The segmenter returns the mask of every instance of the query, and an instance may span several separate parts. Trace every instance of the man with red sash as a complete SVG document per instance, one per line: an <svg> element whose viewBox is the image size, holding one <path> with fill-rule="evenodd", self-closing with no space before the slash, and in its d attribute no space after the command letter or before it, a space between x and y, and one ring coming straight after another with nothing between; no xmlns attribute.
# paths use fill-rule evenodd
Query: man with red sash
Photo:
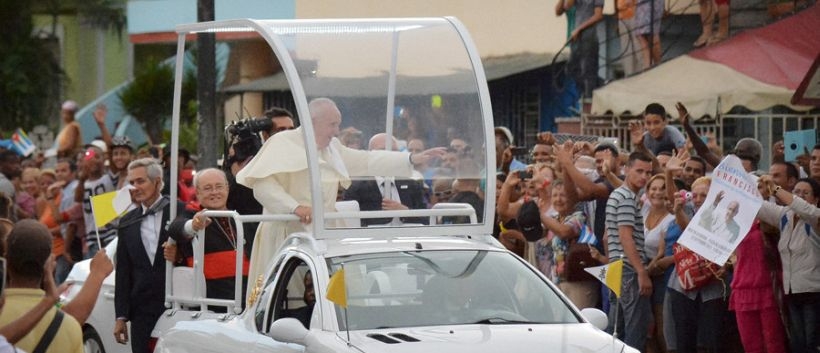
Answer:
<svg viewBox="0 0 820 353"><path fill-rule="evenodd" d="M203 212L207 210L227 210L226 206L229 190L229 186L226 176L222 170L214 168L209 168L198 172L193 179L193 183L199 204L191 203L185 208L189 211L196 212L192 218L180 217L169 225L169 236L177 241L180 246L165 244L164 252L166 260L179 264L183 263L188 266L193 266L193 253L190 240L201 230L205 229L204 246L204 275L206 282L206 294L208 298L219 299L233 299L235 286L236 247L246 245L237 243L237 225L228 218L212 218L203 216ZM249 263L249 251L246 246L243 262L243 282L242 289L246 288Z"/></svg>

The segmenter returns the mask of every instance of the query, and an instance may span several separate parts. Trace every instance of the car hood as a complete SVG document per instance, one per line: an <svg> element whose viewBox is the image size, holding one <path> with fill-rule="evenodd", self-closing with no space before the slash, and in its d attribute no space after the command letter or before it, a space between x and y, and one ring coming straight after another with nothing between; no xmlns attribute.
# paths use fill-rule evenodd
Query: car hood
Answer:
<svg viewBox="0 0 820 353"><path fill-rule="evenodd" d="M559 352L564 353L623 352L636 352L611 336L595 328L590 324L581 324L491 325L470 325L443 327L430 327L360 331L350 332L351 343L366 353L385 352L398 353L409 352L433 352L437 351L474 353L487 352ZM338 332L342 338L346 338L346 332Z"/></svg>

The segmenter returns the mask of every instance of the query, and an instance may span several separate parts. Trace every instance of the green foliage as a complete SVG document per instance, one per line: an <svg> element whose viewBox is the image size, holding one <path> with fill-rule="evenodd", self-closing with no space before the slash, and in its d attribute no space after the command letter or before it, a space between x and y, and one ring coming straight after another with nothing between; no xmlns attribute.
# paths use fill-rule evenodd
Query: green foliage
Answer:
<svg viewBox="0 0 820 353"><path fill-rule="evenodd" d="M180 148L186 149L192 154L196 154L198 149L198 125L192 118L191 121L184 121L180 123L179 143ZM167 130L163 132L163 141L171 141L171 130ZM170 143L166 147L170 149Z"/></svg>
<svg viewBox="0 0 820 353"><path fill-rule="evenodd" d="M174 71L172 66L156 61L151 61L135 76L134 80L124 89L118 95L124 109L138 121L140 122L151 140L155 143L161 141L162 133L172 115L174 79ZM196 114L196 109L191 109L192 104L195 108L196 88L195 75L188 72L185 76L183 87L181 112L183 121L190 122ZM193 85L188 81L194 80Z"/></svg>
<svg viewBox="0 0 820 353"><path fill-rule="evenodd" d="M59 83L63 77L59 64L50 48L51 41L33 36L30 4L26 1L0 1L0 73L0 130L12 130L16 127L22 127L27 130L36 125L47 123L50 110L54 102L58 100Z"/></svg>

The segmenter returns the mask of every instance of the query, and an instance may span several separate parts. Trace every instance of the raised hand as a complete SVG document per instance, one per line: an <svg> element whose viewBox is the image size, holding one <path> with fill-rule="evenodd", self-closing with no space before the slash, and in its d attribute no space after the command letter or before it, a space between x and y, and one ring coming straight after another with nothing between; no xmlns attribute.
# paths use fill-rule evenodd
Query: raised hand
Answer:
<svg viewBox="0 0 820 353"><path fill-rule="evenodd" d="M552 132L546 131L548 132L542 132L537 134L537 140L539 144L549 145L551 146L556 144L557 142Z"/></svg>
<svg viewBox="0 0 820 353"><path fill-rule="evenodd" d="M687 125L689 122L690 117L688 112L686 108L681 102L677 102L675 106L678 112L678 114L681 125Z"/></svg>
<svg viewBox="0 0 820 353"><path fill-rule="evenodd" d="M425 150L419 153L415 153L410 155L410 160L412 164L417 165L421 164L426 163L434 159L441 157L447 153L447 148L443 147L436 147Z"/></svg>
<svg viewBox="0 0 820 353"><path fill-rule="evenodd" d="M104 124L106 119L107 113L107 107L103 104L98 104L93 113L93 116L95 120L98 124Z"/></svg>
<svg viewBox="0 0 820 353"><path fill-rule="evenodd" d="M639 145L643 143L643 138L645 130L642 122L638 121L630 121L629 124L630 135L631 143L634 145Z"/></svg>
<svg viewBox="0 0 820 353"><path fill-rule="evenodd" d="M554 149L557 161L564 165L568 165L572 164L573 160L573 142L570 140L564 142L561 146L557 146Z"/></svg>
<svg viewBox="0 0 820 353"><path fill-rule="evenodd" d="M716 197L713 204L716 206L721 202L724 197L725 193L722 189L716 196Z"/></svg>
<svg viewBox="0 0 820 353"><path fill-rule="evenodd" d="M758 189L761 190L765 190L768 194L769 195L773 195L776 185L770 175L764 175L758 178ZM763 194L763 192L760 193ZM766 196L763 197L766 198Z"/></svg>

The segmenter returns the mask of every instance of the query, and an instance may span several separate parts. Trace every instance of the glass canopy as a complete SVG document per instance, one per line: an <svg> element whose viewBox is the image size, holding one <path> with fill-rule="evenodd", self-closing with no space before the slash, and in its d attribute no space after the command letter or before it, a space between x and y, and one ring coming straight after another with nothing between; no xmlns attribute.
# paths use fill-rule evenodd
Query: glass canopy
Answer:
<svg viewBox="0 0 820 353"><path fill-rule="evenodd" d="M200 32L257 32L269 44L285 75L299 117L305 145L305 155L283 155L278 158L307 158L312 202L316 221L312 230L316 236L350 235L352 231L375 234L387 227L413 227L412 231L465 234L465 226L485 234L491 233L493 213L494 188L495 161L491 111L486 81L479 57L467 32L458 20L449 18L301 20L232 20L179 26L180 44L186 34ZM388 209L395 197L416 212L386 211L375 215L355 210ZM423 150L437 147L439 156L412 166L410 152L418 160ZM334 104L341 116L338 126L323 125L334 110ZM476 216L472 218L458 208L475 209ZM386 143L378 134L394 137L395 144ZM335 136L326 148L328 130ZM439 209L457 209L444 216ZM339 201L354 200L359 204Z"/></svg>

